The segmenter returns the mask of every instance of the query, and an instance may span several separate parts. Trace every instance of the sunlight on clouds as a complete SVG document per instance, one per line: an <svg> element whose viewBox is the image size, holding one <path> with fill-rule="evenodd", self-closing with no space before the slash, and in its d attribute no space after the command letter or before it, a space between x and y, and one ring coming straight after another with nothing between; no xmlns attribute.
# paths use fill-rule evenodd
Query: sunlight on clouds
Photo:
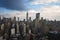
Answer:
<svg viewBox="0 0 60 40"><path fill-rule="evenodd" d="M37 11L32 9L28 11L29 15L30 18L31 16L31 19L35 19L35 18Z"/></svg>
<svg viewBox="0 0 60 40"><path fill-rule="evenodd" d="M42 8L41 15L42 16L45 18L47 18L51 20L52 18L53 20L56 19L58 20L58 18L60 15L60 6L49 6L51 7L46 7Z"/></svg>
<svg viewBox="0 0 60 40"><path fill-rule="evenodd" d="M10 15L14 16L21 18L19 19L22 20L26 18L25 14L26 16L26 12L24 11L18 11L13 14ZM15 14L16 15L14 15L14 14Z"/></svg>
<svg viewBox="0 0 60 40"><path fill-rule="evenodd" d="M60 20L59 16L60 18L60 6L46 6L41 8L41 12L39 12L40 14L40 17L43 17L45 20L45 18L50 20L54 20L55 19ZM26 15L27 11L13 11L15 12L10 12L7 16L7 17L11 16L9 17L15 17L13 16L20 17L20 20L26 19ZM36 15L37 12L38 14L38 12L38 11L31 9L29 10L28 11L29 17L32 17L30 18L35 19ZM6 16L6 15L5 14L5 16Z"/></svg>
<svg viewBox="0 0 60 40"><path fill-rule="evenodd" d="M60 20L59 18L60 14L60 6L52 6L48 7L48 6L41 9L43 11L39 12L41 13L41 16L39 17L43 17L45 20L45 18L50 20L54 20L55 19ZM38 14L38 11L31 9L32 10L28 10L29 16L30 17L33 19L35 19L36 15L37 12ZM26 18L26 13L28 12L20 12L20 15L19 15L21 18L22 19ZM18 16L18 15L17 14L17 16Z"/></svg>
<svg viewBox="0 0 60 40"><path fill-rule="evenodd" d="M26 16L25 17L26 13L25 11L14 11L12 12L11 12L7 14L2 14L2 16L9 18L9 17L13 18L14 16L19 17L20 17L21 20L23 20Z"/></svg>
<svg viewBox="0 0 60 40"><path fill-rule="evenodd" d="M4 14L3 16L8 17L14 17L15 16L20 18L20 20L26 19L26 15L27 11L13 11L15 12L11 12L7 15L8 14ZM29 17L32 17L30 18L35 19L35 15L36 17L35 13L36 15L37 11L30 9L32 10L28 10Z"/></svg>
<svg viewBox="0 0 60 40"><path fill-rule="evenodd" d="M46 3L57 2L60 0L36 0L32 2L32 5L42 4Z"/></svg>

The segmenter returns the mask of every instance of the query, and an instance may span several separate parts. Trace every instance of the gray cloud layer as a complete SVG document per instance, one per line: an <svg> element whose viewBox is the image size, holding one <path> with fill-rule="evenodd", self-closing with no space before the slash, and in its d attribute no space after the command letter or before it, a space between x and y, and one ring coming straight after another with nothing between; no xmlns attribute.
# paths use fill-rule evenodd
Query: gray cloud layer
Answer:
<svg viewBox="0 0 60 40"><path fill-rule="evenodd" d="M2 7L13 10L25 10L26 6L25 7L24 3L25 5L24 0L0 0L0 7Z"/></svg>

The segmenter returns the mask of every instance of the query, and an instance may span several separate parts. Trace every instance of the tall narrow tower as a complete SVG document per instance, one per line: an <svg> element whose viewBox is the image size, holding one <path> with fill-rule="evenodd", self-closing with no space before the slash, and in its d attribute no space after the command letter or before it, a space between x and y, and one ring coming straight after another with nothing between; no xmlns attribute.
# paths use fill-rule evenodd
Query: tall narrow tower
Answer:
<svg viewBox="0 0 60 40"><path fill-rule="evenodd" d="M19 18L18 16L18 20L19 22Z"/></svg>
<svg viewBox="0 0 60 40"><path fill-rule="evenodd" d="M28 13L27 11L26 17L27 23L28 21Z"/></svg>

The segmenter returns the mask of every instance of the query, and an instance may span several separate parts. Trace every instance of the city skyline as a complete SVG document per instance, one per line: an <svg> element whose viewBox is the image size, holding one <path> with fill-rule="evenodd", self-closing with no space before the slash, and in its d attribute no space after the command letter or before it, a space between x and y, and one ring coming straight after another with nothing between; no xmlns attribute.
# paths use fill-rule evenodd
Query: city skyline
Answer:
<svg viewBox="0 0 60 40"><path fill-rule="evenodd" d="M26 16L27 10L29 14L29 18L31 15L32 19L35 19L35 15L36 13L40 13L41 15L39 16L45 18L43 19L55 20L55 19L60 21L60 17L59 19L60 15L60 0L20 0L16 1L18 0L12 0L14 1L10 0L11 1L5 0L0 0L0 5L1 3L0 8L0 15L10 17L17 16L15 17L20 17L20 19L24 19Z"/></svg>
<svg viewBox="0 0 60 40"><path fill-rule="evenodd" d="M24 16L23 14L23 17L24 18L20 17L21 15L17 14L20 16L12 16L13 17L3 16L1 15L0 17L1 19L6 18L11 18L13 21L14 17L16 18L16 21L24 21L25 20L26 21L31 19L31 21L35 20L39 15L39 20L43 20L41 19L48 21L60 21L60 20L52 19L54 20L46 18L42 17L41 18L41 13L35 13L35 14L32 18L31 14L30 16L28 12L26 12ZM8 14L7 13L7 15L8 15ZM36 15L37 15L37 16L36 17Z"/></svg>

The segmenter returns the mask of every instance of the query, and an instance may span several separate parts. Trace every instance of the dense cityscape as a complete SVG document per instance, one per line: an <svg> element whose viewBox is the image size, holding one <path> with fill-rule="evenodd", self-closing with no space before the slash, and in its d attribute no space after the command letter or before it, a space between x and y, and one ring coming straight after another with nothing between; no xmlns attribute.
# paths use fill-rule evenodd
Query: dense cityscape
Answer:
<svg viewBox="0 0 60 40"><path fill-rule="evenodd" d="M55 19L54 21L50 20L52 21L48 20L42 18L44 17L40 17L40 13L36 13L36 18L32 20L31 21L31 17L27 16L29 15L28 11L26 14L26 19L25 19L21 21L20 21L18 16L17 20L18 18L17 22L16 19L15 15L13 19L4 17L2 19L0 16L0 40L60 40L60 21L56 21Z"/></svg>

